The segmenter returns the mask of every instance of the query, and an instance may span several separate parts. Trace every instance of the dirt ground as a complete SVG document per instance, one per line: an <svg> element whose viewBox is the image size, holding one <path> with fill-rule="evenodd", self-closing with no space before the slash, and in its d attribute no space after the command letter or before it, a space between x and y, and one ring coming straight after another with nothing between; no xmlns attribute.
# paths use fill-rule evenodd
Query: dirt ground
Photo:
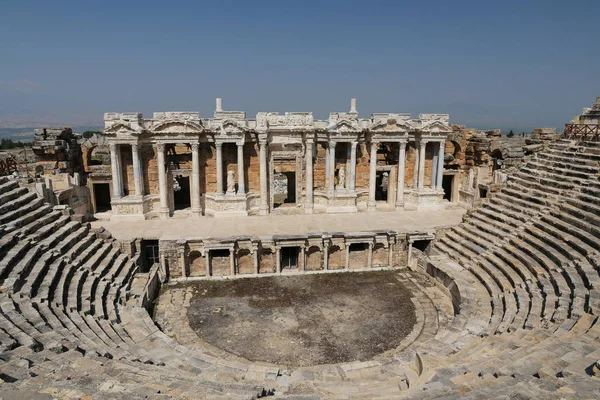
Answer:
<svg viewBox="0 0 600 400"><path fill-rule="evenodd" d="M193 296L187 314L191 328L208 343L222 349L252 361L263 361L296 367L371 359L376 355L398 346L403 338L410 333L416 321L414 305L410 299L411 294L400 281L396 271L379 271L377 272L328 274L231 280L223 281L198 281L181 285L186 287L193 286Z"/></svg>

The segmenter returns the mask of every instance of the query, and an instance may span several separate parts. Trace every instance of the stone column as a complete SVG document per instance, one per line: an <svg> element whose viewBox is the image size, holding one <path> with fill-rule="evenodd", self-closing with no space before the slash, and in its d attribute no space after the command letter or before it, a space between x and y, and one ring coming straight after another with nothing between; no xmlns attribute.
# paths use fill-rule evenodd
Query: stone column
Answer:
<svg viewBox="0 0 600 400"><path fill-rule="evenodd" d="M404 205L404 197L405 175L406 142L399 142L399 149L398 176L396 197L396 208L402 208Z"/></svg>
<svg viewBox="0 0 600 400"><path fill-rule="evenodd" d="M211 263L210 254L210 250L206 250L205 252L206 262L206 277L210 277L211 275Z"/></svg>
<svg viewBox="0 0 600 400"><path fill-rule="evenodd" d="M323 266L324 270L328 270L328 265L329 265L328 261L329 251L329 244L327 243L325 243L323 249Z"/></svg>
<svg viewBox="0 0 600 400"><path fill-rule="evenodd" d="M168 218L170 210L169 209L167 187L166 165L165 156L165 144L159 143L157 146L157 159L159 174L159 180L160 202L160 212L161 218L165 219Z"/></svg>
<svg viewBox="0 0 600 400"><path fill-rule="evenodd" d="M237 143L237 159L238 181L238 189L237 194L245 194L245 190L244 167L244 158L243 149L244 143Z"/></svg>
<svg viewBox="0 0 600 400"><path fill-rule="evenodd" d="M191 143L192 155L192 180L191 184L192 196L192 212L195 214L200 214L201 212L199 186L200 165L199 164L199 143Z"/></svg>
<svg viewBox="0 0 600 400"><path fill-rule="evenodd" d="M329 145L329 191L333 193L335 189L335 170L336 172L335 163L335 154L336 142L330 142Z"/></svg>
<svg viewBox="0 0 600 400"><path fill-rule="evenodd" d="M423 140L421 140L419 144L419 170L418 185L418 189L423 189L424 186L425 158L427 141Z"/></svg>
<svg viewBox="0 0 600 400"><path fill-rule="evenodd" d="M299 268L297 268L301 271L305 271L305 246L301 246L300 248L299 261Z"/></svg>
<svg viewBox="0 0 600 400"><path fill-rule="evenodd" d="M254 270L254 274L258 275L259 273L259 252L258 248L254 248L253 251Z"/></svg>
<svg viewBox="0 0 600 400"><path fill-rule="evenodd" d="M358 142L353 141L351 144L350 165L349 180L350 178L349 184L349 188L350 192L355 190L356 176L356 151Z"/></svg>
<svg viewBox="0 0 600 400"><path fill-rule="evenodd" d="M132 158L134 178L135 194L137 196L143 196L143 175L142 171L141 158L139 152L139 145L135 142L132 146Z"/></svg>
<svg viewBox="0 0 600 400"><path fill-rule="evenodd" d="M185 248L180 247L178 250L179 260L180 264L181 272L182 277L187 277L186 265Z"/></svg>
<svg viewBox="0 0 600 400"><path fill-rule="evenodd" d="M435 187L438 189L442 189L443 175L444 165L445 143L446 142L442 141L440 143L439 141L438 155L438 159L437 176L436 183Z"/></svg>
<svg viewBox="0 0 600 400"><path fill-rule="evenodd" d="M313 204L314 201L313 196L313 185L314 187L313 178L313 140L307 140L306 145L306 153L305 157L306 169L306 189L305 212L308 214L312 214L314 205Z"/></svg>
<svg viewBox="0 0 600 400"><path fill-rule="evenodd" d="M277 273L281 273L282 272L281 263L281 250L279 246L276 246L276 271Z"/></svg>
<svg viewBox="0 0 600 400"><path fill-rule="evenodd" d="M222 196L223 192L223 172L222 149L222 142L215 142L216 152L216 172L217 186L216 193Z"/></svg>
<svg viewBox="0 0 600 400"><path fill-rule="evenodd" d="M370 167L369 190L369 199L367 205L368 211L375 211L376 207L376 198L375 194L376 188L376 172L377 156L377 152L378 142L371 142L370 157Z"/></svg>
<svg viewBox="0 0 600 400"><path fill-rule="evenodd" d="M373 244L374 243L370 242L368 244L369 247L368 252L368 257L367 268L372 268L373 262Z"/></svg>
<svg viewBox="0 0 600 400"><path fill-rule="evenodd" d="M110 144L111 165L111 169L113 192L113 198L120 198L123 196L123 192L122 177L120 165L120 145L112 143L114 144Z"/></svg>
<svg viewBox="0 0 600 400"><path fill-rule="evenodd" d="M350 245L351 244L347 243L345 245L345 265L344 269L347 270L349 269L349 263L350 249Z"/></svg>
<svg viewBox="0 0 600 400"><path fill-rule="evenodd" d="M388 243L388 267L393 267L393 243L389 242L391 243Z"/></svg>
<svg viewBox="0 0 600 400"><path fill-rule="evenodd" d="M267 143L266 139L259 141L260 151L260 207L259 211L260 215L267 215L269 212L268 189L267 174Z"/></svg>
<svg viewBox="0 0 600 400"><path fill-rule="evenodd" d="M408 247L407 262L407 266L411 267L410 266L410 263L412 255L412 246L413 242L409 240L408 243Z"/></svg>
<svg viewBox="0 0 600 400"><path fill-rule="evenodd" d="M230 275L233 276L235 275L235 250L234 248L230 248Z"/></svg>
<svg viewBox="0 0 600 400"><path fill-rule="evenodd" d="M418 143L415 139L414 146L415 144L415 156L413 168L413 187L415 190L418 186L419 168L419 158L420 160L419 154L419 150Z"/></svg>

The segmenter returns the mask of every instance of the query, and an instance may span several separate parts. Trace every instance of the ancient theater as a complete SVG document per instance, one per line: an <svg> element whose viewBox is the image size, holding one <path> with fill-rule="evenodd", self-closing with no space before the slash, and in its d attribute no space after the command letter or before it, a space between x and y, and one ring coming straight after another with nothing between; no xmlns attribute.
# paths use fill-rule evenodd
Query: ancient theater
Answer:
<svg viewBox="0 0 600 400"><path fill-rule="evenodd" d="M479 130L455 123L450 114L438 113L409 114L400 112L360 114L353 98L348 111L331 112L326 120L315 119L312 112L260 112L252 117L241 111L225 111L220 97L211 118L198 112L156 112L150 117L130 112L106 112L103 132L81 135L66 127L37 128L32 148L34 164L3 156L0 184L0 398L302 399L600 398L600 195L600 97L558 131L541 127L514 137L503 136L499 129Z"/></svg>

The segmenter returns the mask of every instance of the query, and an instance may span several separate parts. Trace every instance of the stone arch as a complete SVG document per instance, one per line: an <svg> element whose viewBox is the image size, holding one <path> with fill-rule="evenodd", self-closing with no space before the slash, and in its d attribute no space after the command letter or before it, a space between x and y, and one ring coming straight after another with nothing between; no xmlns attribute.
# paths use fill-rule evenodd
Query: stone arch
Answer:
<svg viewBox="0 0 600 400"><path fill-rule="evenodd" d="M372 267L383 267L388 266L389 258L388 250L383 243L376 243L373 248L373 254Z"/></svg>
<svg viewBox="0 0 600 400"><path fill-rule="evenodd" d="M260 250L260 254L259 273L274 273L276 268L275 255L274 251L271 248L267 247Z"/></svg>
<svg viewBox="0 0 600 400"><path fill-rule="evenodd" d="M339 269L345 269L345 253L344 249L342 249L340 245L331 245L329 253L329 260L328 269L334 270Z"/></svg>
<svg viewBox="0 0 600 400"><path fill-rule="evenodd" d="M237 263L236 261L237 269L237 274L254 274L254 260L250 250L248 249L239 249L237 252Z"/></svg>
<svg viewBox="0 0 600 400"><path fill-rule="evenodd" d="M323 269L322 256L321 248L318 246L310 246L306 251L306 270L319 270Z"/></svg>
<svg viewBox="0 0 600 400"><path fill-rule="evenodd" d="M188 256L188 260L189 276L204 276L206 272L206 265L204 261L204 258L201 253L197 250L192 250Z"/></svg>

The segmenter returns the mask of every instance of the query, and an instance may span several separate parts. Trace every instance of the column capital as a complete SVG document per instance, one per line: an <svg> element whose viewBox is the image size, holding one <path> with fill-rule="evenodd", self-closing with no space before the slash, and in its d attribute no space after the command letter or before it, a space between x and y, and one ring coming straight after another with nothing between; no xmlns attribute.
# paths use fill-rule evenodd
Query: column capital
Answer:
<svg viewBox="0 0 600 400"><path fill-rule="evenodd" d="M335 148L337 144L337 142L335 141L329 141L329 146L333 148Z"/></svg>
<svg viewBox="0 0 600 400"><path fill-rule="evenodd" d="M220 149L221 147L222 149L223 142L217 141L215 143L215 147Z"/></svg>
<svg viewBox="0 0 600 400"><path fill-rule="evenodd" d="M164 152L166 146L165 143L157 143L156 146L157 151L160 152Z"/></svg>
<svg viewBox="0 0 600 400"><path fill-rule="evenodd" d="M134 151L138 151L140 146L136 141L135 143L133 143L131 144L133 152Z"/></svg>
<svg viewBox="0 0 600 400"><path fill-rule="evenodd" d="M352 141L351 143L351 147L354 149L356 149L357 145L358 145L358 141Z"/></svg>
<svg viewBox="0 0 600 400"><path fill-rule="evenodd" d="M236 142L236 144L238 147L242 147L244 146L244 142L242 141L240 142Z"/></svg>
<svg viewBox="0 0 600 400"><path fill-rule="evenodd" d="M116 152L118 144L114 143L110 143L109 146L110 151L112 152Z"/></svg>
<svg viewBox="0 0 600 400"><path fill-rule="evenodd" d="M195 142L194 142L190 144L190 146L193 152L197 152L199 148L199 143Z"/></svg>

